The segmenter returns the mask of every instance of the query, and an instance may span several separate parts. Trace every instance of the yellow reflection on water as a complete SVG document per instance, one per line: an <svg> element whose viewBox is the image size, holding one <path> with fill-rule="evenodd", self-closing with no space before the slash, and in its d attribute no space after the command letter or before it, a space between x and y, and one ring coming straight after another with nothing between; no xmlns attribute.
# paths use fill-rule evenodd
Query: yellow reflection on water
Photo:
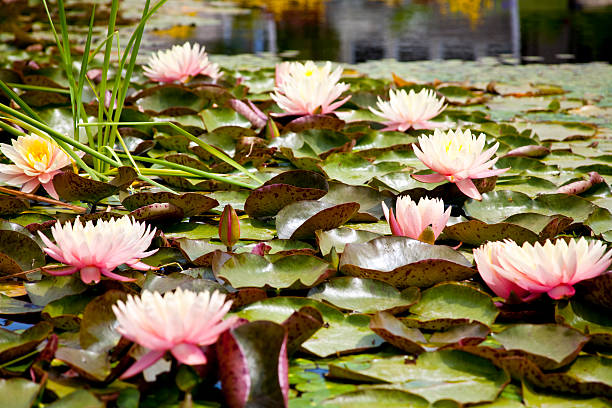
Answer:
<svg viewBox="0 0 612 408"><path fill-rule="evenodd" d="M325 0L239 0L238 5L245 7L256 7L264 9L273 14L276 20L280 20L285 14L293 12L318 14L317 15L324 17L325 13Z"/></svg>
<svg viewBox="0 0 612 408"><path fill-rule="evenodd" d="M440 7L440 11L444 14L451 13L455 14L459 13L468 17L470 24L473 28L477 26L485 12L493 8L493 0L436 0Z"/></svg>

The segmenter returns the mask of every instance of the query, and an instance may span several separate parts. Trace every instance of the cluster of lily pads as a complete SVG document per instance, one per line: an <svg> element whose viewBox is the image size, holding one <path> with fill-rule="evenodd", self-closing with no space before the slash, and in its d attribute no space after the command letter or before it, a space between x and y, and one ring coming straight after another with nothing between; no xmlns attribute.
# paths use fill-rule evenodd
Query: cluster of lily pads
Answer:
<svg viewBox="0 0 612 408"><path fill-rule="evenodd" d="M473 84L444 82L416 83L388 73L388 79L376 79L354 71L313 63L282 63L273 68L220 68L210 62L202 49L187 45L154 55L146 67L136 67L120 117L112 159L117 165L104 172L109 181L95 180L75 165L77 157L93 169L96 156L62 149L55 138L61 134L86 146L88 136L75 133L66 76L54 61L41 58L15 62L0 69L3 135L6 161L2 180L23 190L3 188L0 198L0 312L8 326L0 332L0 406L76 406L339 406L481 407L608 406L612 393L612 361L608 357L612 332L608 241L612 240L609 155L603 126L573 122L492 120L505 105L552 113L600 109L591 98L568 99L563 88L548 84ZM84 98L84 116L92 123L100 108L94 92ZM30 135L32 113L51 129ZM94 85L100 73L95 66L86 74ZM40 184L50 197L34 194Z"/></svg>

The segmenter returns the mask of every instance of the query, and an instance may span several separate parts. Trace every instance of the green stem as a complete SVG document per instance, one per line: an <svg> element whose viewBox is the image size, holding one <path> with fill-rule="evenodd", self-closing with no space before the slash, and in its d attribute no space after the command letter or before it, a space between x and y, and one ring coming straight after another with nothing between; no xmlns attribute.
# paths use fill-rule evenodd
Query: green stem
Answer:
<svg viewBox="0 0 612 408"><path fill-rule="evenodd" d="M12 83L6 83L6 85L12 88L14 88L26 90L34 90L38 91L51 92L63 94L70 94L70 91L65 89L59 88L48 87L32 85Z"/></svg>

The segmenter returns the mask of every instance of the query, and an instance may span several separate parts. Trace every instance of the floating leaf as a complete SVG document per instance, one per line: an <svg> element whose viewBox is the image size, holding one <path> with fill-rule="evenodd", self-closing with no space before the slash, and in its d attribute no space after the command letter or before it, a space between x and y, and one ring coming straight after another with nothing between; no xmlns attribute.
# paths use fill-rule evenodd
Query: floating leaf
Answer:
<svg viewBox="0 0 612 408"><path fill-rule="evenodd" d="M471 267L471 263L462 255L449 247L432 245L404 237L380 237L366 243L346 245L340 261L339 268L341 272L352 276L377 279L388 283L398 288L405 288L410 286L427 287L443 281L467 279L476 272Z"/></svg>
<svg viewBox="0 0 612 408"><path fill-rule="evenodd" d="M363 350L379 346L384 341L372 332L368 326L370 320L369 316L359 314L345 315L337 309L311 299L295 297L276 297L260 301L247 306L237 314L249 320L265 319L281 323L287 319L294 312L306 306L314 307L320 312L326 324L312 336L302 345L302 349L320 357L326 357L335 354Z"/></svg>
<svg viewBox="0 0 612 408"><path fill-rule="evenodd" d="M316 230L329 230L337 227L348 221L359 209L359 204L352 202L337 205L315 201L299 201L283 208L276 216L276 226L279 238L284 239L298 239L307 238L313 235Z"/></svg>
<svg viewBox="0 0 612 408"><path fill-rule="evenodd" d="M249 287L295 288L312 287L327 277L333 272L327 262L310 255L299 255L263 257L258 255L244 253L233 255L227 261L217 256L213 261L213 268L216 277L226 281L236 288Z"/></svg>
<svg viewBox="0 0 612 408"><path fill-rule="evenodd" d="M7 408L31 408L40 391L41 384L21 378L12 378L10 379L0 379L0 406Z"/></svg>
<svg viewBox="0 0 612 408"><path fill-rule="evenodd" d="M400 389L425 398L431 403L441 400L448 399L463 404L493 401L501 390L510 380L507 374L487 360L464 352L448 350L422 353L413 364L407 363L404 356L373 360L366 364L360 364L353 368L350 363L331 364L329 376L333 378L350 379L375 383L391 383L396 384L395 389Z"/></svg>
<svg viewBox="0 0 612 408"><path fill-rule="evenodd" d="M325 231L319 230L315 232L320 250L323 255L329 254L333 247L339 253L343 252L346 245L350 243L362 243L367 242L375 238L380 237L380 234L372 232L343 227Z"/></svg>
<svg viewBox="0 0 612 408"><path fill-rule="evenodd" d="M311 289L308 294L309 298L325 301L341 309L363 313L375 313L379 311L388 311L391 313L401 313L419 300L419 289L412 287L401 292L390 285L377 280L352 277L339 277L331 280Z"/></svg>
<svg viewBox="0 0 612 408"><path fill-rule="evenodd" d="M402 320L411 327L418 327L428 329L443 329L458 325L475 322L479 322L489 327L495 320L499 312L495 306L491 297L485 293L468 285L453 282L439 284L422 292L420 301L409 309L412 314Z"/></svg>
<svg viewBox="0 0 612 408"><path fill-rule="evenodd" d="M95 203L102 199L115 194L119 191L118 187L111 184L98 181L82 177L70 171L65 171L54 176L53 180L53 184L60 198L66 201L83 201Z"/></svg>
<svg viewBox="0 0 612 408"><path fill-rule="evenodd" d="M39 323L19 334L5 329L0 328L0 362L7 362L35 350L38 345L52 333L53 329L52 325L47 322L39 322Z"/></svg>
<svg viewBox="0 0 612 408"><path fill-rule="evenodd" d="M599 346L612 346L612 319L607 311L588 303L573 299L571 301L561 302L556 305L555 316L558 323L567 325L577 330L590 337L590 341Z"/></svg>
<svg viewBox="0 0 612 408"><path fill-rule="evenodd" d="M160 192L154 193L143 192L133 194L122 200L122 205L131 211L135 210L141 207L156 203L170 203L182 210L184 217L189 217L203 213L218 205L217 201L199 193L184 193L179 195L166 192Z"/></svg>
<svg viewBox="0 0 612 408"><path fill-rule="evenodd" d="M379 312L370 320L370 328L386 341L403 351L412 354L422 354L425 350L420 344L428 343L421 331L415 328L409 328L391 314L386 312Z"/></svg>
<svg viewBox="0 0 612 408"><path fill-rule="evenodd" d="M29 208L29 202L25 200L15 197L4 195L0 195L0 216L4 217L8 217L16 215L21 213Z"/></svg>

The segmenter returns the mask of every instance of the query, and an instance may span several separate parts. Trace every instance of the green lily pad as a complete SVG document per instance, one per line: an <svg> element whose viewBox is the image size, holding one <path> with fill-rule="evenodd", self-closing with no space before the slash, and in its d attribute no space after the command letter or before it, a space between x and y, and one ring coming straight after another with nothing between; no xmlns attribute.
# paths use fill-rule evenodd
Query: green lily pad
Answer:
<svg viewBox="0 0 612 408"><path fill-rule="evenodd" d="M66 296L47 304L42 311L43 318L53 324L53 326L63 330L74 331L79 329L81 323L81 319L80 315L91 299L90 297L81 295L73 295L69 296Z"/></svg>
<svg viewBox="0 0 612 408"><path fill-rule="evenodd" d="M55 358L65 363L82 376L93 381L104 381L111 373L111 365L108 357L106 353L79 349L68 347L59 347L55 354Z"/></svg>
<svg viewBox="0 0 612 408"><path fill-rule="evenodd" d="M121 338L121 334L117 332L115 315L111 307L119 301L124 301L128 298L125 292L111 289L106 292L102 295L97 297L87 304L83 312L80 334L80 343L83 348L90 351L101 352L105 352L116 346Z"/></svg>
<svg viewBox="0 0 612 408"><path fill-rule="evenodd" d="M53 301L61 298L65 296L73 295L82 293L88 288L78 277L72 276L45 276L41 281L27 282L24 285L32 303L40 306L44 306Z"/></svg>
<svg viewBox="0 0 612 408"><path fill-rule="evenodd" d="M432 245L404 237L380 237L365 243L356 243L346 245L339 264L339 270L343 273L356 277L377 279L388 283L398 288L405 288L411 286L426 287L448 280L461 280L466 279L475 274L470 262L462 255L449 247Z"/></svg>
<svg viewBox="0 0 612 408"><path fill-rule="evenodd" d="M578 331L564 326L552 324L517 324L509 327L498 333L492 334L492 337L503 346L506 350L511 351L517 350L526 354L527 358L535 362L543 369L550 370L558 368L565 365L574 360L589 339ZM552 343L550 339L556 339Z"/></svg>
<svg viewBox="0 0 612 408"><path fill-rule="evenodd" d="M359 204L352 202L337 205L315 201L299 201L285 207L276 215L276 226L279 238L284 239L299 239L311 237L318 230L328 230L333 229L347 222L359 209Z"/></svg>
<svg viewBox="0 0 612 408"><path fill-rule="evenodd" d="M419 290L413 287L408 288L401 292L390 285L377 280L352 277L338 277L311 289L307 297L330 303L340 309L362 313L375 313L379 311L387 311L394 314L402 312L418 301L419 297Z"/></svg>
<svg viewBox="0 0 612 408"><path fill-rule="evenodd" d="M582 139L587 139L594 136L596 131L595 127L591 125L586 125L581 123L565 122L539 122L537 123L516 123L515 125L518 131L520 132L526 129L531 129L539 136L540 141L562 141Z"/></svg>
<svg viewBox="0 0 612 408"><path fill-rule="evenodd" d="M495 306L491 297L485 293L469 285L454 282L439 284L422 292L420 301L410 308L411 315L401 320L410 327L418 327L426 329L444 329L454 326L477 322L489 326L493 324L499 312Z"/></svg>
<svg viewBox="0 0 612 408"><path fill-rule="evenodd" d="M0 328L0 362L4 363L26 354L36 349L37 346L53 332L53 326L47 322L40 322L21 333L16 333L12 331Z"/></svg>
<svg viewBox="0 0 612 408"><path fill-rule="evenodd" d="M314 307L320 312L326 324L320 329L301 346L303 350L321 357L325 357L340 353L345 353L368 349L379 346L383 341L368 328L370 317L362 314L345 315L337 309L312 299L293 297L276 297L260 301L247 306L238 312L238 316L251 320L265 319L280 323L284 321L294 312L306 306Z"/></svg>
<svg viewBox="0 0 612 408"><path fill-rule="evenodd" d="M324 322L320 312L315 308L311 306L306 306L301 308L286 319L282 324L287 329L287 352L289 356L298 350L301 345L323 326Z"/></svg>
<svg viewBox="0 0 612 408"><path fill-rule="evenodd" d="M403 408L407 407L416 408L427 408L431 407L430 403L425 399L406 391L385 389L362 389L341 394L341 395L327 399L321 404L324 406L329 406L341 408L369 408L375 406L382 406L390 408Z"/></svg>
<svg viewBox="0 0 612 408"><path fill-rule="evenodd" d="M37 268L45 265L45 255L39 244L39 239L35 237L24 228L17 224L6 222L1 222L0 227L0 274L5 275L9 275Z"/></svg>
<svg viewBox="0 0 612 408"><path fill-rule="evenodd" d="M312 287L328 277L333 271L328 263L319 258L309 255L271 256L263 257L259 255L243 253L232 255L229 259L219 256L214 257L212 264L214 273L217 278L225 280L235 288L250 287L297 288Z"/></svg>
<svg viewBox="0 0 612 408"><path fill-rule="evenodd" d="M379 312L370 320L370 328L378 335L388 342L401 350L410 354L420 354L426 351L421 345L427 343L427 341L420 330L416 328L409 328L391 314L387 312Z"/></svg>
<svg viewBox="0 0 612 408"><path fill-rule="evenodd" d="M375 222L383 217L381 202L392 196L387 193L381 193L378 190L368 186L352 186L336 182L331 182L328 193L319 201L337 204L341 204L346 202L348 197L352 201L357 202L360 206L360 211L354 215L351 221L356 222Z"/></svg>
<svg viewBox="0 0 612 408"><path fill-rule="evenodd" d="M386 162L373 164L369 161L356 155L349 153L343 154L337 153L329 156L321 167L330 178L337 180L349 185L361 185L366 183L370 180L375 177L384 175L388 173L397 172L403 170L404 166L396 162Z"/></svg>
<svg viewBox="0 0 612 408"><path fill-rule="evenodd" d="M610 408L611 404L603 398L582 398L574 396L570 396L566 395L562 396L538 392L537 393L525 382L523 382L522 391L523 398L527 406L537 408Z"/></svg>
<svg viewBox="0 0 612 408"><path fill-rule="evenodd" d="M81 408L85 407L90 408L104 408L105 404L101 401L92 393L83 389L80 389L50 404L46 405L47 408Z"/></svg>
<svg viewBox="0 0 612 408"><path fill-rule="evenodd" d="M612 345L612 319L607 311L591 304L574 299L570 301L562 302L557 304L555 310L555 316L558 323L567 325L589 336L591 342L599 346L608 346Z"/></svg>
<svg viewBox="0 0 612 408"><path fill-rule="evenodd" d="M22 314L39 313L43 308L39 306L1 294L0 295L0 315L13 315Z"/></svg>
<svg viewBox="0 0 612 408"><path fill-rule="evenodd" d="M413 364L407 363L404 356L373 360L366 364L360 363L353 368L350 363L331 364L329 377L345 379L356 379L363 382L395 384L393 388L403 390L420 396L432 403L436 401L448 399L463 404L494 401L502 388L509 382L510 378L503 370L496 367L488 360L464 352L449 350L422 353Z"/></svg>
<svg viewBox="0 0 612 408"><path fill-rule="evenodd" d="M205 239L218 238L218 225L198 223L193 222L181 222L170 226L164 227L164 233L167 238L172 238ZM249 219L240 219L240 225L241 239L258 240L263 241L273 239L277 232L267 224L260 221Z"/></svg>
<svg viewBox="0 0 612 408"><path fill-rule="evenodd" d="M41 384L21 378L13 378L9 379L0 379L0 406L8 408L31 408L40 391Z"/></svg>
<svg viewBox="0 0 612 408"><path fill-rule="evenodd" d="M350 243L364 243L381 236L380 234L368 231L358 230L351 228L342 227L326 231L319 230L315 232L320 251L324 256L330 253L333 247L339 253L343 252L346 245Z"/></svg>
<svg viewBox="0 0 612 408"><path fill-rule="evenodd" d="M284 127L283 131L287 131L297 133L312 129L324 129L339 130L343 128L345 124L345 122L333 116L323 115L307 115L293 120Z"/></svg>
<svg viewBox="0 0 612 408"><path fill-rule="evenodd" d="M549 194L541 195L532 200L529 196L521 193L501 190L483 194L482 201L472 200L468 200L463 207L468 215L487 223L497 223L505 221L510 216L521 213L535 213L545 215L553 215L560 214L571 218L577 222L582 222L595 210L595 206L587 200L577 196L570 196L563 194Z"/></svg>
<svg viewBox="0 0 612 408"><path fill-rule="evenodd" d="M132 97L138 105L144 109L147 114L154 115L166 115L170 116L192 114L197 113L210 104L210 100L202 96L188 88L181 85L171 84L167 84L151 87Z"/></svg>

